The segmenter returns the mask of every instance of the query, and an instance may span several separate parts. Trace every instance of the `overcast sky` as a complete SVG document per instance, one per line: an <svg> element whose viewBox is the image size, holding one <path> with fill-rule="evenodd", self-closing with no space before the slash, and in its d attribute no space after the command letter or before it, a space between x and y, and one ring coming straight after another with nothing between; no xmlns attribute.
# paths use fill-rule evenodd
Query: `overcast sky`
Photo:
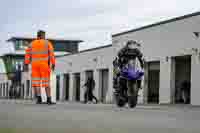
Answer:
<svg viewBox="0 0 200 133"><path fill-rule="evenodd" d="M95 47L105 45L111 44L111 34L113 34L132 29L159 21L168 19L174 17L200 11L200 0L2 0L0 6L0 53L8 51L8 46L9 45L5 44L5 40L12 36L36 36L37 29L42 29L47 31L48 37L56 38L75 39L80 39L85 41L80 46L81 50Z"/></svg>

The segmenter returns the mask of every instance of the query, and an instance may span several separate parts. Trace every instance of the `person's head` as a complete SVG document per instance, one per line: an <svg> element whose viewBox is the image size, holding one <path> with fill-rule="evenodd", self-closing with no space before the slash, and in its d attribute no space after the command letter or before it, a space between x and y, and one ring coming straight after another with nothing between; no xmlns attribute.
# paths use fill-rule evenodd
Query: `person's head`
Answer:
<svg viewBox="0 0 200 133"><path fill-rule="evenodd" d="M40 39L45 39L45 31L41 30L40 29L37 33L37 38Z"/></svg>
<svg viewBox="0 0 200 133"><path fill-rule="evenodd" d="M138 48L141 46L140 44L135 41L131 40L129 40L126 45L127 47L131 49Z"/></svg>

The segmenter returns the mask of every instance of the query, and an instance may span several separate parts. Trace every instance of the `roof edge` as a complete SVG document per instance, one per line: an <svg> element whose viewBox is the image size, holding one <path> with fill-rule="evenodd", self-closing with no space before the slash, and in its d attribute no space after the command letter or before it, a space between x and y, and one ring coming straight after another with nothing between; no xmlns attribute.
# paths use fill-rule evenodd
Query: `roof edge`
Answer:
<svg viewBox="0 0 200 133"><path fill-rule="evenodd" d="M92 51L105 48L110 47L113 45L111 44L107 45L106 45L98 47L88 49L77 52L80 53L85 52Z"/></svg>
<svg viewBox="0 0 200 133"><path fill-rule="evenodd" d="M101 49L111 47L114 45L110 44L108 45L106 45L98 47L93 48L80 51L76 53L67 54L62 56L59 57L71 56L69 55L74 55L78 54L92 51Z"/></svg>
<svg viewBox="0 0 200 133"><path fill-rule="evenodd" d="M74 39L67 39L53 38L46 38L47 40L54 41L64 41L68 42L67 41L77 42L80 43L85 41L81 40L76 39L78 40ZM22 37L18 36L14 36L12 37L5 41L7 41L8 42L14 40L20 39L29 40L33 40L37 38L31 37Z"/></svg>
<svg viewBox="0 0 200 133"><path fill-rule="evenodd" d="M181 20L195 16L196 16L200 15L200 11L198 12L197 12L181 16L166 20L157 22L149 25L144 26L134 29L126 31L119 33L113 34L112 37L115 37L129 33L138 31L149 28L157 26L168 23L174 22L180 20Z"/></svg>

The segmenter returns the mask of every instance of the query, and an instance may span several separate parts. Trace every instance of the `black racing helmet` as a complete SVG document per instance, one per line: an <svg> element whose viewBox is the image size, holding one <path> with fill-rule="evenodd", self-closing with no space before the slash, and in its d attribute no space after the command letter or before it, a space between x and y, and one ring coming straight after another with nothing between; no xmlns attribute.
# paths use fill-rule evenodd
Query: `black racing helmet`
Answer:
<svg viewBox="0 0 200 133"><path fill-rule="evenodd" d="M134 44L139 47L142 45L133 40L129 40L128 42L127 40L126 46L133 44Z"/></svg>

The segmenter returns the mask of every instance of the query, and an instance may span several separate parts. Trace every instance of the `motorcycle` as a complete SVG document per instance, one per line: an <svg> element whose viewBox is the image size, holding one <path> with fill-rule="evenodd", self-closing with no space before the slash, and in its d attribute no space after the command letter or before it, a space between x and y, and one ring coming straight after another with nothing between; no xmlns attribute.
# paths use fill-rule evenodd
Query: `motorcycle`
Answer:
<svg viewBox="0 0 200 133"><path fill-rule="evenodd" d="M137 80L138 80L144 75L144 71L140 69L137 69L136 64L134 60L130 60L129 63L120 70L118 80L117 78L118 85L117 90L116 88L114 93L116 102L116 103L118 107L122 107L126 105L127 102L129 106L131 108L132 108L136 107L137 103L139 87L138 89L137 84Z"/></svg>

